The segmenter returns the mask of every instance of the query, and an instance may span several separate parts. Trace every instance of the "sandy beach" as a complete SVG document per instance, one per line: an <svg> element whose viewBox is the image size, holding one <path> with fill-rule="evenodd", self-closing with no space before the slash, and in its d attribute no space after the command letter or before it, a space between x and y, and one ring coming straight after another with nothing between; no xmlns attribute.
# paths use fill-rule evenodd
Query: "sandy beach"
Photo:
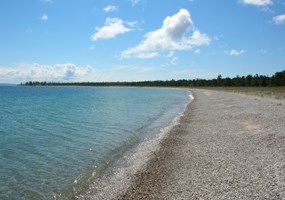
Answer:
<svg viewBox="0 0 285 200"><path fill-rule="evenodd" d="M201 90L193 90L195 99L188 107L179 125L175 126L169 134L161 143L160 150L156 152L144 169L135 175L135 181L125 194L121 195L118 199L285 199L285 102L224 92Z"/></svg>

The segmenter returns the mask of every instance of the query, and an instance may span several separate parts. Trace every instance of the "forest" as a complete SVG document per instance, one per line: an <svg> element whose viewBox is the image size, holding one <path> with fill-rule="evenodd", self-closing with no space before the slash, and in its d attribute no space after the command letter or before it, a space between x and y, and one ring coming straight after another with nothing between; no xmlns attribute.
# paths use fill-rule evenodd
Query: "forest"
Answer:
<svg viewBox="0 0 285 200"><path fill-rule="evenodd" d="M285 86L285 69L284 71L278 72L271 76L257 75L259 74L253 75L241 76L237 76L233 78L228 78L230 77L223 78L222 75L218 75L217 78L211 79L191 79L187 80L185 79L177 80L171 79L173 80L162 80L148 81L126 82L50 82L28 81L19 85L26 86L124 86L147 87L272 87Z"/></svg>

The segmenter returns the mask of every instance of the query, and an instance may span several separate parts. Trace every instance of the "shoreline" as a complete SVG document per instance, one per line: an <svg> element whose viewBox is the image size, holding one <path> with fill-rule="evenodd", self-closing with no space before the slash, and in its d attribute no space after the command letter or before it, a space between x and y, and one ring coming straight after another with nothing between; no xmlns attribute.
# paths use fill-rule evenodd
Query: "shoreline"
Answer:
<svg viewBox="0 0 285 200"><path fill-rule="evenodd" d="M187 106L178 123L172 126L168 132L163 137L157 138L156 143L149 144L157 148L149 150L143 157L124 158L128 161L141 161L129 171L115 171L115 176L107 177L99 188L94 187L86 194L75 199L118 199L122 200L129 199L249 199L285 199L285 149L284 145L285 141L284 125L285 113L285 101L278 102L245 95L220 91L193 89L192 93L195 98Z"/></svg>
<svg viewBox="0 0 285 200"><path fill-rule="evenodd" d="M92 200L113 199L117 199L126 193L129 187L134 183L136 178L136 174L138 174L145 169L148 163L160 149L160 143L166 138L173 128L177 126L180 122L180 120L183 116L189 105L193 100L192 92L188 89L184 89L188 94L189 100L183 104L183 108L172 120L167 126L163 127L154 135L149 135L136 146L128 150L124 153L122 157L117 160L112 164L98 177L95 180L91 185L88 190L73 197L75 199L81 199L79 200L88 199ZM171 89L177 89L176 87Z"/></svg>
<svg viewBox="0 0 285 200"><path fill-rule="evenodd" d="M285 149L284 145L285 141L284 125L285 113L285 103L278 103L264 99L254 98L242 95L217 91L201 90L193 90L195 98L185 111L185 115L180 119L180 124L174 127L167 136L162 140L160 149L139 173L135 174L135 180L126 193L118 197L118 199L239 199L285 199Z"/></svg>

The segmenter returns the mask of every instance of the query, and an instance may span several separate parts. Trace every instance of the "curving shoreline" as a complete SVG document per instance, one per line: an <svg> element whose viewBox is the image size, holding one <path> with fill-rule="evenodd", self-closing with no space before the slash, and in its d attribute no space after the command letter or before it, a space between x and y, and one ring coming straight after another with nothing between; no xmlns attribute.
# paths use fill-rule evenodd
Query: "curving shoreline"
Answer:
<svg viewBox="0 0 285 200"><path fill-rule="evenodd" d="M140 172L135 174L134 182L124 195L119 195L118 199L239 199L285 199L285 133L284 129L285 113L285 102L278 102L265 99L254 98L243 95L217 91L199 90L193 90L195 98L185 111L185 115L181 118L180 123L171 130L168 136L162 140L160 149L154 153L153 157Z"/></svg>
<svg viewBox="0 0 285 200"><path fill-rule="evenodd" d="M189 99L181 105L174 105L181 107L180 113L176 113L176 115L167 126L160 128L156 134L145 138L138 145L124 153L122 158L120 158L113 163L105 170L103 174L96 177L89 186L87 190L73 197L75 199L88 199L92 200L113 199L117 199L127 192L128 188L132 186L136 179L138 174L145 169L149 161L153 158L155 153L159 151L161 142L168 137L168 134L172 131L173 127L177 126L180 122L181 117L183 116L187 106L190 104L193 99L190 91L186 90L187 95ZM177 87L173 89L178 90Z"/></svg>

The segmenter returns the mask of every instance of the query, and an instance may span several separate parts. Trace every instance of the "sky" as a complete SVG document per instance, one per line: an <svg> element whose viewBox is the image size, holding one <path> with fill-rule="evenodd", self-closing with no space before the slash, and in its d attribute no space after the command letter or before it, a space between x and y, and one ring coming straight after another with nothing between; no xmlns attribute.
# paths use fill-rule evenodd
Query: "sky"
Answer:
<svg viewBox="0 0 285 200"><path fill-rule="evenodd" d="M224 77L230 77L241 76L250 74L271 75L278 71L285 70L285 0L81 0L0 0L0 83L18 83L30 81L82 82L87 81L99 82L106 81L133 81L183 79L210 79L215 78L220 74Z"/></svg>

